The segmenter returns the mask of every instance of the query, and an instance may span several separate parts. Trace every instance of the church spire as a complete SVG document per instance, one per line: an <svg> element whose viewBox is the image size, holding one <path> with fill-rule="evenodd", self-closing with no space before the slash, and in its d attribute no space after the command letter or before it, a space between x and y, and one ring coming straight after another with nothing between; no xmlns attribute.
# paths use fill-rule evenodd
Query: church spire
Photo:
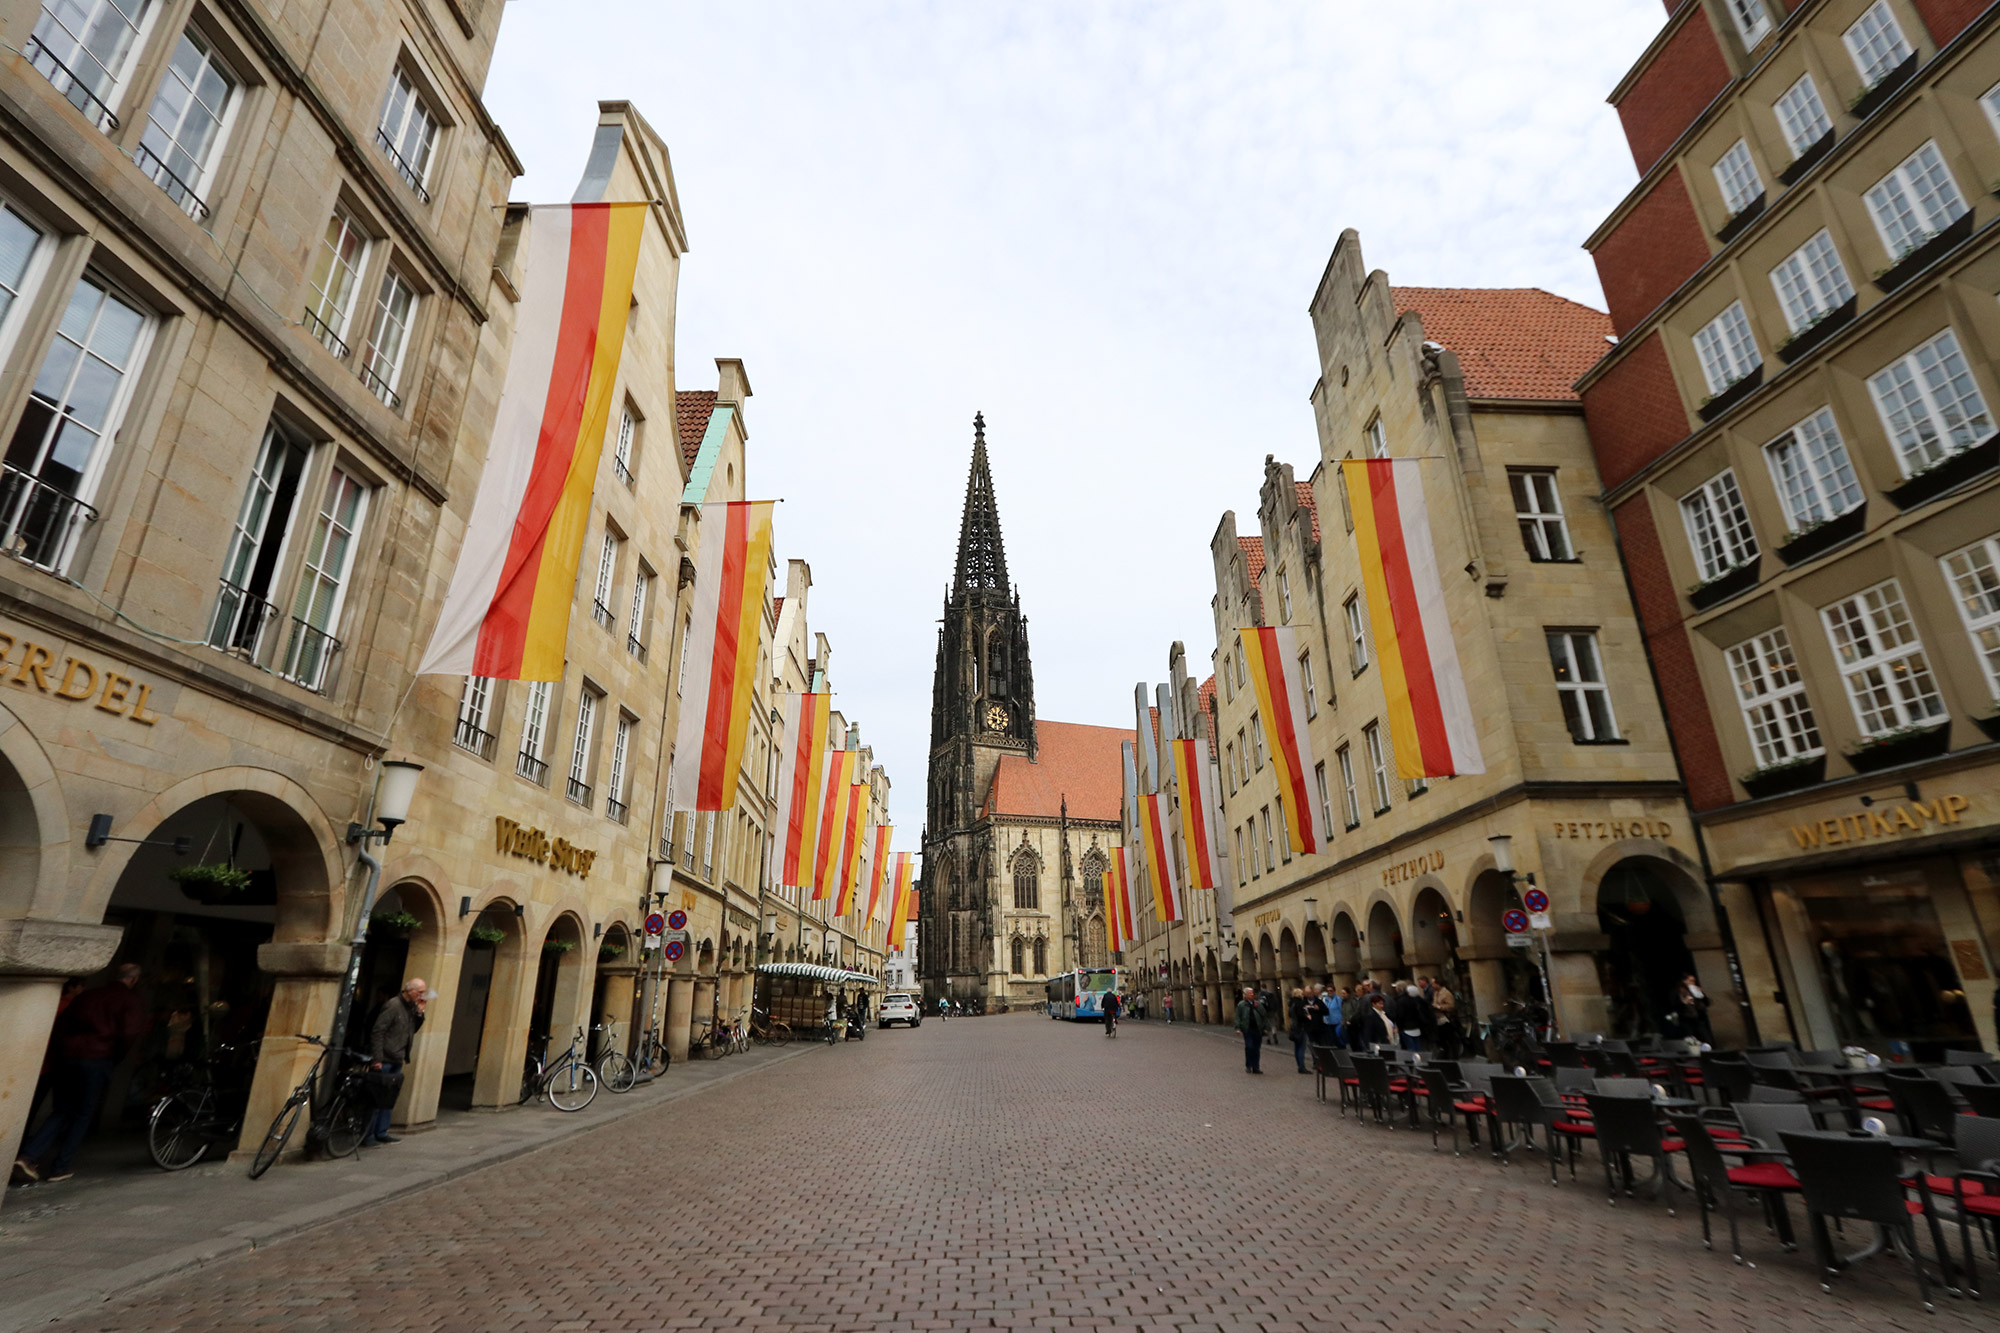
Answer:
<svg viewBox="0 0 2000 1333"><path fill-rule="evenodd" d="M976 413L974 446L965 499L952 594L954 600L968 591L991 589L1005 594L1010 588L997 509L984 438L983 414Z"/></svg>

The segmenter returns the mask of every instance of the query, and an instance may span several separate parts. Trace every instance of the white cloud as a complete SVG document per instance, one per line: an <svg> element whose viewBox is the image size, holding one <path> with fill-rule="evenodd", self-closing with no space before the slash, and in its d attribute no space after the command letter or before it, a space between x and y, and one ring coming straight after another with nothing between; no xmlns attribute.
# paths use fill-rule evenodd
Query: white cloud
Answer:
<svg viewBox="0 0 2000 1333"><path fill-rule="evenodd" d="M599 98L631 98L669 142L690 238L680 300L680 384L712 388L714 356L743 356L757 394L749 406L752 495L781 495L779 552L813 564L812 624L832 639L838 700L890 771L903 848L921 829L936 621L951 570L974 409L984 409L1010 562L1029 619L1041 717L1129 726L1132 683L1161 679L1175 638L1200 662L1212 647L1207 539L1230 506L1249 529L1267 452L1309 474L1318 449L1306 396L1317 374L1306 303L1342 228L1360 230L1369 262L1409 285L1538 286L1602 305L1583 240L1632 185L1635 171L1606 95L1664 21L1658 0L1430 3L774 3L715 5L599 0L592 4L509 3L486 97L528 169L516 198L565 201L581 171Z"/></svg>

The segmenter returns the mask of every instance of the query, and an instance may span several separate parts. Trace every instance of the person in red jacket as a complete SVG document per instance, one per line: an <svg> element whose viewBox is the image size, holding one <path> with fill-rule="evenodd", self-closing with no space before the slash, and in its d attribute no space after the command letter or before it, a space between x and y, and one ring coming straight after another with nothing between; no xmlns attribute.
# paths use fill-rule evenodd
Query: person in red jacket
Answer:
<svg viewBox="0 0 2000 1333"><path fill-rule="evenodd" d="M118 968L116 980L79 995L62 1013L54 1029L57 1063L54 1080L52 1113L25 1143L14 1165L15 1172L30 1181L58 1182L71 1178L74 1157L93 1126L107 1086L116 1067L151 1027L151 1013L135 992L143 973L139 965L127 962Z"/></svg>

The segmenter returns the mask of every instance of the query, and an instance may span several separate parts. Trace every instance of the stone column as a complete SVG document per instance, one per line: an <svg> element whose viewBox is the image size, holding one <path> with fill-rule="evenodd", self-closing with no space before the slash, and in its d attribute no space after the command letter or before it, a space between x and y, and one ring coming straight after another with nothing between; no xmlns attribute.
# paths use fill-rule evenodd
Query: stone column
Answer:
<svg viewBox="0 0 2000 1333"><path fill-rule="evenodd" d="M50 1034L63 978L97 972L110 963L122 935L122 927L19 918L0 922L0 1148L9 1164L16 1158Z"/></svg>
<svg viewBox="0 0 2000 1333"><path fill-rule="evenodd" d="M267 943L257 948L258 967L277 979L242 1126L237 1157L261 1145L266 1130L321 1051L319 1047L297 1039L293 1034L325 1035L330 1028L349 954L346 940L302 943ZM303 1123L286 1149L289 1155L303 1151L305 1138Z"/></svg>
<svg viewBox="0 0 2000 1333"><path fill-rule="evenodd" d="M664 1040L671 1059L675 1061L685 1061L689 1051L694 1003L695 982L691 972L676 971L668 976Z"/></svg>
<svg viewBox="0 0 2000 1333"><path fill-rule="evenodd" d="M436 1119L445 1065L448 1056L464 955L461 951L446 953L439 958L431 976L426 978L438 997L427 1006L425 1024L412 1044L410 1064L406 1068L404 1085L391 1120L397 1126L429 1123Z"/></svg>
<svg viewBox="0 0 2000 1333"><path fill-rule="evenodd" d="M1567 1039L1582 1033L1608 1031L1610 1024L1610 1002L1602 992L1595 955L1607 942L1602 934L1558 930L1551 935L1549 980L1560 1030Z"/></svg>

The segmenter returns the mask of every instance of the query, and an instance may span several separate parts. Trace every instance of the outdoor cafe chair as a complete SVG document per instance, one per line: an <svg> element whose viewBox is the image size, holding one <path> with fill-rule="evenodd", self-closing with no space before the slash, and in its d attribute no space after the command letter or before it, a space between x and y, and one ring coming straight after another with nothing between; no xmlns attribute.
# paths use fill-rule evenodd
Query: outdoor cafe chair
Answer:
<svg viewBox="0 0 2000 1333"><path fill-rule="evenodd" d="M1944 1053L1944 1063L1951 1066L1992 1067L1996 1065L1996 1056L1992 1053L1981 1050L1973 1051L1954 1049L1947 1049Z"/></svg>
<svg viewBox="0 0 2000 1333"><path fill-rule="evenodd" d="M1959 1091L1976 1117L1989 1118L2000 1118L2000 1085L1983 1086L1967 1084L1960 1086Z"/></svg>
<svg viewBox="0 0 2000 1333"><path fill-rule="evenodd" d="M1426 1066L1419 1073L1426 1110L1432 1132L1434 1152L1438 1149L1438 1132L1441 1126L1450 1125L1454 1157L1459 1156L1457 1133L1457 1118L1461 1113L1460 1106L1464 1099L1464 1089L1455 1087L1445 1071L1437 1066Z"/></svg>
<svg viewBox="0 0 2000 1333"><path fill-rule="evenodd" d="M1822 1291L1832 1292L1830 1279L1855 1260L1881 1251L1879 1243L1850 1256L1836 1256L1827 1217L1876 1225L1907 1252L1916 1276L1920 1298L1927 1312L1934 1310L1921 1254L1917 1246L1915 1217L1925 1217L1948 1281L1951 1262L1935 1212L1930 1208L1928 1191L1919 1190L1913 1200L1901 1172L1901 1156L1895 1144L1873 1134L1844 1132L1785 1132L1780 1136L1801 1186L1801 1195L1822 1269Z"/></svg>
<svg viewBox="0 0 2000 1333"><path fill-rule="evenodd" d="M1742 1058L1725 1056L1712 1053L1703 1053L1699 1058L1700 1075L1704 1091L1717 1096L1724 1105L1745 1099L1749 1096L1754 1083L1750 1068Z"/></svg>
<svg viewBox="0 0 2000 1333"><path fill-rule="evenodd" d="M1944 1143L1953 1143L1958 1112L1946 1086L1925 1074L1896 1071L1886 1075L1885 1080L1889 1100L1908 1134Z"/></svg>
<svg viewBox="0 0 2000 1333"><path fill-rule="evenodd" d="M1735 1213L1734 1193L1741 1192L1756 1197L1786 1250L1794 1249L1784 1195L1799 1192L1799 1181L1780 1160L1757 1160L1730 1167L1724 1155L1754 1158L1776 1158L1783 1150L1761 1149L1713 1138L1709 1126L1697 1115L1673 1114L1668 1118L1684 1145L1698 1206L1701 1212L1704 1247L1712 1249L1709 1212L1721 1211L1729 1222L1731 1254L1736 1263L1745 1265Z"/></svg>
<svg viewBox="0 0 2000 1333"><path fill-rule="evenodd" d="M1566 1096L1594 1090L1597 1078L1593 1071L1579 1065L1573 1068L1559 1066L1553 1072L1555 1085L1559 1094Z"/></svg>
<svg viewBox="0 0 2000 1333"><path fill-rule="evenodd" d="M1634 1077L1596 1077L1590 1091L1607 1096L1652 1098L1652 1087L1645 1079Z"/></svg>
<svg viewBox="0 0 2000 1333"><path fill-rule="evenodd" d="M1549 1041L1545 1047L1551 1064L1556 1069L1585 1067L1576 1042L1570 1041Z"/></svg>
<svg viewBox="0 0 2000 1333"><path fill-rule="evenodd" d="M1316 1095L1318 1100L1326 1101L1326 1091L1329 1078L1333 1079L1338 1087L1341 1072L1334 1060L1334 1047L1313 1043L1310 1048L1312 1055L1313 1069L1316 1079Z"/></svg>
<svg viewBox="0 0 2000 1333"><path fill-rule="evenodd" d="M1938 1190L1938 1177L1926 1178L1932 1193L1950 1196L1958 1219L1967 1293L1975 1298L1979 1297L1976 1254L1973 1238L1973 1222L1975 1218L1990 1257L1994 1257L1994 1234L2000 1230L2000 1120L1964 1115L1957 1120L1955 1146L1960 1169L1949 1180L1950 1190Z"/></svg>
<svg viewBox="0 0 2000 1333"><path fill-rule="evenodd" d="M1585 1094L1611 1201L1615 1206L1618 1188L1613 1165L1623 1177L1626 1195L1631 1198L1634 1182L1629 1158L1635 1155L1651 1158L1655 1167L1654 1195L1662 1198L1667 1181L1679 1186L1670 1169L1669 1155L1684 1151L1684 1141L1662 1131L1657 1110L1649 1098ZM1669 1216L1673 1215L1672 1200L1667 1198Z"/></svg>
<svg viewBox="0 0 2000 1333"><path fill-rule="evenodd" d="M1558 1184L1557 1164L1560 1148L1551 1124L1568 1118L1552 1083L1539 1076L1500 1075L1492 1080L1494 1112L1497 1130L1503 1132L1508 1125L1519 1126L1521 1137L1510 1142L1504 1141L1500 1132L1495 1133L1494 1156L1504 1162L1511 1162L1511 1152L1522 1146L1534 1146L1532 1132L1537 1125L1544 1129L1544 1150L1549 1162L1551 1186ZM1549 1091L1546 1099L1537 1092L1537 1083Z"/></svg>
<svg viewBox="0 0 2000 1333"><path fill-rule="evenodd" d="M1373 1111L1377 1124L1393 1123L1390 1102L1397 1093L1388 1072L1387 1063L1379 1057L1355 1056L1353 1062L1359 1082L1358 1092L1361 1106Z"/></svg>
<svg viewBox="0 0 2000 1333"><path fill-rule="evenodd" d="M1360 1105L1358 1072L1355 1067L1353 1054L1344 1048L1334 1048L1331 1053L1331 1059L1338 1073L1338 1084L1340 1095L1340 1109L1343 1117L1351 1106L1359 1114Z"/></svg>

